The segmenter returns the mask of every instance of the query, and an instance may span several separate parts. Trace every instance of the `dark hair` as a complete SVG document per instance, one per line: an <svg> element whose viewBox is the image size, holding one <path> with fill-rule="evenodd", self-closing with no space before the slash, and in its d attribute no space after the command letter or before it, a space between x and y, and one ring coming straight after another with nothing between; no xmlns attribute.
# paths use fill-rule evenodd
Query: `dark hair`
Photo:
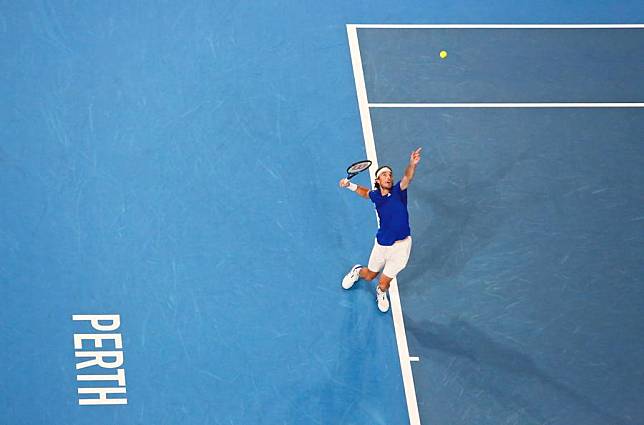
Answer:
<svg viewBox="0 0 644 425"><path fill-rule="evenodd" d="M391 167L387 165L383 165L378 168L375 173L374 176L377 175L380 170L384 168L392 169ZM374 186L376 190L379 190L380 188L380 186L378 182L377 181L377 177L375 183L374 181Z"/></svg>

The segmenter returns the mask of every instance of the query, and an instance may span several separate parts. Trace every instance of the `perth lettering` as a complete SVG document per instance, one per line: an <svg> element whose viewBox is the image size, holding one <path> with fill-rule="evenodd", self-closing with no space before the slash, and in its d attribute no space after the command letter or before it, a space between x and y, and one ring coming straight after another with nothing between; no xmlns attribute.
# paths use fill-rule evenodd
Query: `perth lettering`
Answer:
<svg viewBox="0 0 644 425"><path fill-rule="evenodd" d="M79 400L79 405L112 405L127 404L125 375L122 338L121 333L114 333L120 326L120 315L116 314L109 315L73 315L72 320L82 323L85 333L74 333L74 340L75 356L77 360L76 364Z"/></svg>

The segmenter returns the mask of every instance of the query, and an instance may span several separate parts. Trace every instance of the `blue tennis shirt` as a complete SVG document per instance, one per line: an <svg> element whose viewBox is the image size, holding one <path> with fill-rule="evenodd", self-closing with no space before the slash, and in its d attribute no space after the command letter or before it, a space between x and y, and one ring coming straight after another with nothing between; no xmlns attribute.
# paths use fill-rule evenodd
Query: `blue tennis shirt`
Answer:
<svg viewBox="0 0 644 425"><path fill-rule="evenodd" d="M398 181L392 188L389 194L384 197L378 189L369 192L369 196L371 200L375 205L380 223L380 227L377 233L376 238L379 244L385 246L392 246L396 241L404 239L410 235L409 217L407 209L407 190L402 190Z"/></svg>

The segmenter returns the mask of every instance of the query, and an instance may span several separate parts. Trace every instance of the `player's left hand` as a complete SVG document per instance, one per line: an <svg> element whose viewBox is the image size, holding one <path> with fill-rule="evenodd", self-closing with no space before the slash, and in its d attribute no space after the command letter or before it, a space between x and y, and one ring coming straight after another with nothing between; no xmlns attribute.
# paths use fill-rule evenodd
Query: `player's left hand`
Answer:
<svg viewBox="0 0 644 425"><path fill-rule="evenodd" d="M421 157L421 153L422 147L419 147L419 148L412 152L410 156L410 164L415 166L416 165L420 162Z"/></svg>

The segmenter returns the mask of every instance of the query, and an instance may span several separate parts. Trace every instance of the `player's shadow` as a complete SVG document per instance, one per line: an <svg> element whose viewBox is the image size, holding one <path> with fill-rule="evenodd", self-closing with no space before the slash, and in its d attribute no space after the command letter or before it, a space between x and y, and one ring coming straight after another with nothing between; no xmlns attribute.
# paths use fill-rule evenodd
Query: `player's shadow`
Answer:
<svg viewBox="0 0 644 425"><path fill-rule="evenodd" d="M635 423L614 416L595 404L592 400L559 381L542 369L527 355L509 346L496 341L466 321L456 319L447 324L434 323L429 321L417 321L405 316L406 333L417 341L415 354L429 361L436 358L436 352L454 360L458 366L449 366L452 371L457 370L460 379L468 386L467 391L482 391L493 397L501 406L506 406L509 412L522 412L541 423L552 423L552 418L547 417L550 401L563 400L568 406L569 412L577 417L583 417L586 425L631 425ZM545 396L524 397L528 391Z"/></svg>
<svg viewBox="0 0 644 425"><path fill-rule="evenodd" d="M445 278L457 275L473 257L493 241L500 227L505 225L509 216L516 213L516 210L498 205L502 195L500 187L506 179L511 177L514 169L535 155L531 148L527 148L515 157L501 161L487 173L487 177L474 180L471 168L464 164L459 170L452 170L456 182L448 187L435 189L430 185L414 185L410 197L410 213L414 242L414 246L408 267L404 272L405 281L410 281L424 276L435 282ZM523 206L544 201L538 193L531 193L530 197L521 200ZM440 173L446 170L436 169L434 173ZM419 204L413 203L416 196ZM428 211L433 212L430 218Z"/></svg>

